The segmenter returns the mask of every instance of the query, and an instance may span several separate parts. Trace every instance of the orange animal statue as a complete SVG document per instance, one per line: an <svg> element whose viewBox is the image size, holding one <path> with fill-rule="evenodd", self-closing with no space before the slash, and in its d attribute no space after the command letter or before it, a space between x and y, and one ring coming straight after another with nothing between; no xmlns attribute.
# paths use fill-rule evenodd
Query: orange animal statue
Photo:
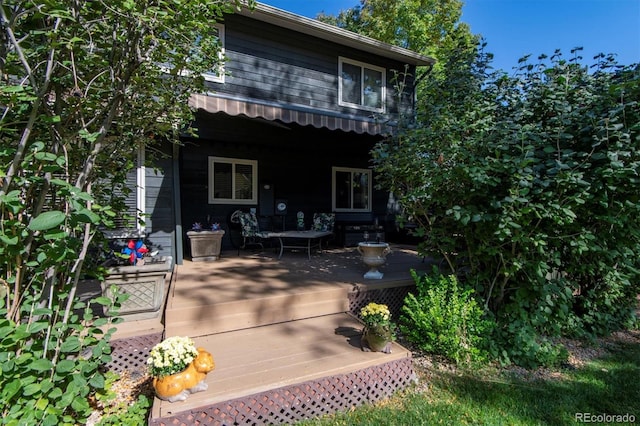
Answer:
<svg viewBox="0 0 640 426"><path fill-rule="evenodd" d="M198 348L198 354L194 360L190 363L186 369L181 372L171 375L159 378L154 378L153 383L158 398L172 402L183 401L187 398L189 394L206 390L209 385L205 382L206 374L212 371L215 367L215 363L211 354L202 348Z"/></svg>

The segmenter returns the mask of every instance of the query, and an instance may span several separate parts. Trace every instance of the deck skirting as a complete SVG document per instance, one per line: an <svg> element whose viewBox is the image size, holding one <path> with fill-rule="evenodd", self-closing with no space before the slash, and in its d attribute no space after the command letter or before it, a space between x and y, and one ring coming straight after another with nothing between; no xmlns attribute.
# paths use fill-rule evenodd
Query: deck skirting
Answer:
<svg viewBox="0 0 640 426"><path fill-rule="evenodd" d="M140 377L147 374L147 360L153 347L162 341L163 336L163 332L156 333L113 340L110 342L111 350L111 361L105 364L105 368L110 371L121 373L125 370L133 377Z"/></svg>
<svg viewBox="0 0 640 426"><path fill-rule="evenodd" d="M387 305L391 313L393 321L397 322L400 317L405 298L415 287L414 283L409 282L400 286L374 289L358 288L348 294L349 304L349 312L360 319L360 310L369 303L373 302Z"/></svg>
<svg viewBox="0 0 640 426"><path fill-rule="evenodd" d="M417 379L412 364L412 359L408 357L377 365L346 374L337 375L279 388L256 394L187 411L168 417L150 419L149 424L160 426L190 426L196 424L224 426L240 425L288 424L324 415L347 411L353 407L375 402L389 397L396 392L415 383Z"/></svg>

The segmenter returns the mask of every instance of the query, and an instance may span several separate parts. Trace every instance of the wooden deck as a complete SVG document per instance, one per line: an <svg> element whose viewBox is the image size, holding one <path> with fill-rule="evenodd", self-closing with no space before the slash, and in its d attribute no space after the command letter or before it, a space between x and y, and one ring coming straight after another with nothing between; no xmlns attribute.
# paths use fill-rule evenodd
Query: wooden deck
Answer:
<svg viewBox="0 0 640 426"><path fill-rule="evenodd" d="M387 257L387 264L379 269L385 274L381 280L364 280L363 275L367 270L355 248L340 248L313 254L310 261L303 251L286 252L281 259L277 259L276 252L269 250L258 252L241 252L240 256L231 255L214 262L186 262L177 268L175 283L167 304L166 317L166 336L189 334L191 337L347 311L347 294L352 291L392 287L412 282L409 272L411 268L425 270L429 267L411 248L396 246Z"/></svg>
<svg viewBox="0 0 640 426"><path fill-rule="evenodd" d="M144 333L164 327L165 336L186 335L193 337L197 344L213 354L217 368L207 376L209 390L191 395L185 402L170 403L155 399L150 424L189 424L192 413L207 413L207 408L228 401L295 384L358 371L396 360L410 359L412 353L394 342L392 354L363 352L360 343L361 323L349 313L349 293L406 286L413 283L409 270L426 271L431 267L409 247L393 246L386 265L379 269L385 274L381 280L364 280L363 275L367 270L355 248L334 249L314 254L308 260L306 252L286 251L280 260L271 248L258 252L244 251L238 255L231 253L213 262L185 262L174 270L163 321L137 321L122 324L116 337L135 335L136 326ZM190 420L177 420L173 417L184 418L187 412ZM221 424L210 421L201 424Z"/></svg>

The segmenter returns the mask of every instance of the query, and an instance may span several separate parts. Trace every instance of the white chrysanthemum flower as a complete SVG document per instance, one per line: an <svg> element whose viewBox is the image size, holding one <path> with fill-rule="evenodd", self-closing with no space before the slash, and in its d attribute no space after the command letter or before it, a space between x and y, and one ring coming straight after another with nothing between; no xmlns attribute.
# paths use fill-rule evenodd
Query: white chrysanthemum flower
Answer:
<svg viewBox="0 0 640 426"><path fill-rule="evenodd" d="M183 370L190 363L194 360L198 353L197 349L193 340L188 337L175 336L166 339L153 347L147 360L151 374L155 377L163 376L176 373Z"/></svg>

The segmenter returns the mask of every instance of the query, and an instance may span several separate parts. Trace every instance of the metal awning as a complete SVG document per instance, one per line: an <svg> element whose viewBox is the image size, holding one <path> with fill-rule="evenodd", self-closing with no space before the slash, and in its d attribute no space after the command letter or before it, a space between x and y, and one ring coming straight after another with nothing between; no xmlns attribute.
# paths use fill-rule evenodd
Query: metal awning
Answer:
<svg viewBox="0 0 640 426"><path fill-rule="evenodd" d="M326 128L330 130L341 130L347 132L355 132L360 134L383 135L390 133L388 126L372 118L350 116L342 114L308 109L287 107L270 103L231 98L217 95L202 95L198 94L190 96L189 105L213 114L221 112L233 116L243 115L250 118L259 118L271 121L279 121L283 123L295 123L302 126L312 125L316 128Z"/></svg>

